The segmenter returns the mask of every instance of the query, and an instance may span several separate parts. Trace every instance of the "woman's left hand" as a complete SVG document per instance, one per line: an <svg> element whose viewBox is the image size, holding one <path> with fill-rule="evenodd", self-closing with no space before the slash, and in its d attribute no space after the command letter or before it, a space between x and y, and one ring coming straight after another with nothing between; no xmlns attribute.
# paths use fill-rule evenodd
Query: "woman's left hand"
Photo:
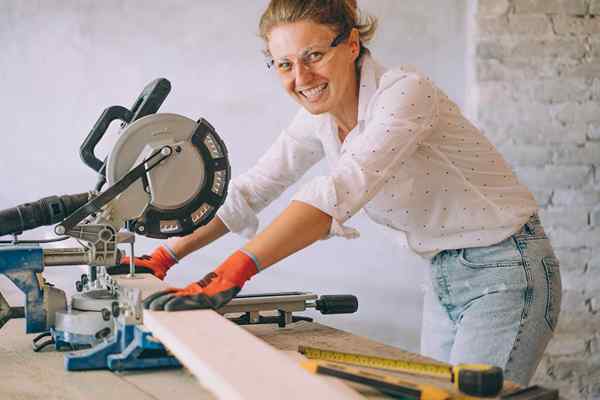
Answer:
<svg viewBox="0 0 600 400"><path fill-rule="evenodd" d="M241 251L237 251L216 269L197 282L192 283L182 289L172 288L154 293L146 298L143 303L145 309L160 311L175 311L195 309L217 309L226 304L239 293L245 282L257 273L257 266L250 256Z"/></svg>

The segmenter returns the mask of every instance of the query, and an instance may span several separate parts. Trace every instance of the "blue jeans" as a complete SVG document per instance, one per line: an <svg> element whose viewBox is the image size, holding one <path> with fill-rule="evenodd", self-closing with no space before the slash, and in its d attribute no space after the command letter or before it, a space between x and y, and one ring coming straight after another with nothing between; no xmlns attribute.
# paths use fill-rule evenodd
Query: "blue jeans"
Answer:
<svg viewBox="0 0 600 400"><path fill-rule="evenodd" d="M430 276L431 284L426 287L421 342L421 351L424 355L453 364L466 363L486 363L504 368L505 378L525 386L531 379L556 326L561 300L561 284L558 262L537 216L533 216L518 233L499 243L491 246L442 251L431 260Z"/></svg>

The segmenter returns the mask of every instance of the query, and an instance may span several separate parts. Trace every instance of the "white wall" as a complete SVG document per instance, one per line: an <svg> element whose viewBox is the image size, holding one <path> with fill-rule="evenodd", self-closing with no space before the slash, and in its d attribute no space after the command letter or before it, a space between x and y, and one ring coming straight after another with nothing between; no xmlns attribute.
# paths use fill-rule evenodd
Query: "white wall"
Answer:
<svg viewBox="0 0 600 400"><path fill-rule="evenodd" d="M162 109L195 118L202 116L214 125L228 145L234 174L242 172L252 164L286 124L297 107L279 88L275 77L266 72L260 50L263 45L256 35L258 18L267 1L223 0L218 1L178 0L167 1L3 0L0 4L0 159L0 209L54 194L74 193L91 189L96 181L95 174L79 160L79 145L105 106L117 104L128 106L147 82L160 76L170 79L174 89ZM321 293L353 293L359 296L360 310L356 315L321 317L326 323L412 350L417 350L421 303L420 282L425 263L404 249L391 243L385 232L360 214L349 223L362 231L362 237L354 241L335 239L319 243L253 279L246 291L312 290ZM467 0L436 1L366 0L361 4L380 18L380 29L372 48L376 57L387 66L402 63L415 64L431 75L461 105L465 98L464 24ZM241 238L230 235L219 242L187 258L167 278L174 285L181 285L202 276L243 243ZM293 189L264 212L262 222L270 221L288 202ZM140 239L138 249L147 251L156 245L156 241ZM100 146L105 153L114 141L113 135ZM324 166L318 166L310 174L325 173ZM31 232L28 236L44 234L44 229Z"/></svg>

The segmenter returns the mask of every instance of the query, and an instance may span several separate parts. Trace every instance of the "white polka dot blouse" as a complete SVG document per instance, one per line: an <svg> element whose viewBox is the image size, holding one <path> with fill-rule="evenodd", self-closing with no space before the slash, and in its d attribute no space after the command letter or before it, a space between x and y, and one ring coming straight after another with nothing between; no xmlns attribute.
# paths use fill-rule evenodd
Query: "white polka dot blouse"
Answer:
<svg viewBox="0 0 600 400"><path fill-rule="evenodd" d="M358 124L341 143L336 124L330 114L312 115L302 109L267 151L251 169L231 181L226 202L216 213L230 231L250 237L256 233L259 225L257 214L322 158L326 158L330 169L329 175L313 178L295 194L292 199L310 204L333 217L330 236L357 237L359 232L347 225L348 220L362 208L373 221L405 235L411 250L429 259L442 250L485 246L499 242L517 231L538 208L530 191L518 181L508 164L481 131L468 121L457 106L425 76L410 67L402 67L386 70L374 61L368 54L362 60L360 79Z"/></svg>

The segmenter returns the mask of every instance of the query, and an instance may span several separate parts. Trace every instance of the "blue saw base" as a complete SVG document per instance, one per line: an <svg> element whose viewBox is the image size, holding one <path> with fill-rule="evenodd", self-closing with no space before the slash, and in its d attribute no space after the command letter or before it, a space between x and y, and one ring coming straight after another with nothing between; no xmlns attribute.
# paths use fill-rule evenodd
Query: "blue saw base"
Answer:
<svg viewBox="0 0 600 400"><path fill-rule="evenodd" d="M0 274L4 274L11 281L25 294L25 305L24 309L26 322L26 333L37 333L47 331L47 315L44 305L44 293L37 276L43 271L43 249L37 245L0 245Z"/></svg>
<svg viewBox="0 0 600 400"><path fill-rule="evenodd" d="M66 354L64 360L66 370L72 371L81 370L108 369L116 371L139 369L175 367L182 367L177 359L169 354L163 345L151 335L151 332L143 330L139 325L121 325L113 336L106 341L86 350Z"/></svg>

